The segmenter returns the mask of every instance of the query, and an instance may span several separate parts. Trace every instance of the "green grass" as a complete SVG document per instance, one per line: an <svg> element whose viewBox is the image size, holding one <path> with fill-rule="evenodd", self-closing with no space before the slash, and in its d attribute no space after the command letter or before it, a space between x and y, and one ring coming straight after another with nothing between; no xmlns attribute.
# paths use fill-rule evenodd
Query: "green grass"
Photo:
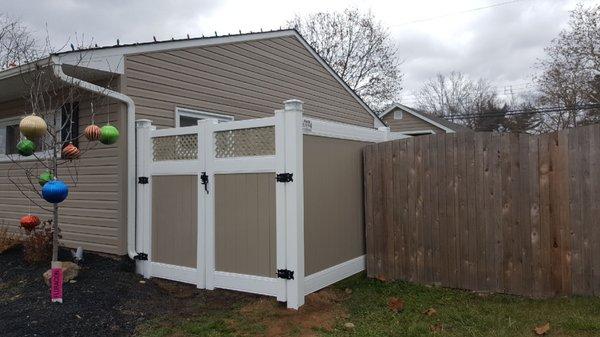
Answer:
<svg viewBox="0 0 600 337"><path fill-rule="evenodd" d="M349 298L339 303L348 313L347 317L339 317L333 330L314 329L310 332L323 336L506 336L536 336L533 332L534 327L549 322L551 327L548 336L600 336L600 299L579 297L542 300L535 300L505 295L480 296L471 292L416 285L405 282L396 282L384 283L380 281L367 279L364 275L356 275L333 286L342 290L348 288L353 289ZM266 311L260 319L249 319L240 314L238 307L230 310L211 311L199 317L173 319L169 318L148 324L138 331L140 336L153 337L178 336L262 336L267 328L264 324L282 317ZM399 297L405 302L404 310L398 313L392 312L387 304L390 297ZM430 317L422 313L429 308L434 308L438 313ZM291 336L302 336L302 331L291 329L287 334ZM354 329L349 330L342 327L348 321L355 325ZM435 325L443 326L443 331L432 332L431 327Z"/></svg>
<svg viewBox="0 0 600 337"><path fill-rule="evenodd" d="M385 283L358 275L334 285L340 288L349 288L353 290L351 298L344 303L351 315L347 320L355 324L355 329L351 335L362 336L429 336L433 335L448 336L534 336L533 327L549 322L551 327L549 336L600 336L600 299L579 297L542 300L525 299L520 297L504 295L492 295L484 297L470 292L428 287L402 282ZM405 306L403 312L395 313L388 309L387 302L390 297L398 297L404 300ZM431 333L430 326L442 323L444 332ZM430 307L436 308L437 315L427 316L422 313ZM339 329L328 335L333 336L346 336L349 332Z"/></svg>

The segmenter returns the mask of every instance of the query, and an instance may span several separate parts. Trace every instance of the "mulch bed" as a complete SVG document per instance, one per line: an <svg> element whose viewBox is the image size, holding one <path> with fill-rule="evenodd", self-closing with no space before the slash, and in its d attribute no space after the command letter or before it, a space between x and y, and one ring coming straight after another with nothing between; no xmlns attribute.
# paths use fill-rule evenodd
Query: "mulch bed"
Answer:
<svg viewBox="0 0 600 337"><path fill-rule="evenodd" d="M49 268L49 263L40 265L27 265L23 262L21 249L17 248L0 255L0 336L10 337L43 336L130 336L138 325L157 317L184 317L190 315L199 315L212 310L228 309L238 303L247 301L257 296L242 293L218 290L212 291L198 290L195 286L155 279L145 280L133 272L134 264L126 257L119 257L86 253L82 265L82 269L75 283L66 283L63 288L63 304L51 303L49 289L44 282L41 274ZM70 261L71 253L63 249L60 260Z"/></svg>

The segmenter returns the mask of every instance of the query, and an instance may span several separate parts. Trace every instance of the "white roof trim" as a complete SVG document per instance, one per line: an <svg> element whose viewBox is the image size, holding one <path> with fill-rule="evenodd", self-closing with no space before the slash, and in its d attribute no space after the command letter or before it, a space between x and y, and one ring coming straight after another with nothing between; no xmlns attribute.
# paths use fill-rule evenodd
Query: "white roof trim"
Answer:
<svg viewBox="0 0 600 337"><path fill-rule="evenodd" d="M403 131L397 131L403 134L409 135L420 134L425 134L427 133L432 134L436 134L435 130L427 129L425 130L421 130Z"/></svg>
<svg viewBox="0 0 600 337"><path fill-rule="evenodd" d="M395 104L383 112L380 116L380 118L382 118L389 113L395 109L398 108L404 111L435 126L441 129L442 129L448 133L455 133L456 131L433 120L403 105L399 104Z"/></svg>
<svg viewBox="0 0 600 337"><path fill-rule="evenodd" d="M57 54L63 64L76 65L120 74L124 74L124 59L125 55L181 49L185 48L207 46L275 38L280 37L295 37L310 53L342 86L374 119L374 127L376 128L385 126L378 115L370 109L370 108L313 49L296 30L290 29L284 30L226 36L184 39L180 40L144 43L130 45L116 46L86 50L65 52ZM4 72L0 72L0 78L4 76Z"/></svg>

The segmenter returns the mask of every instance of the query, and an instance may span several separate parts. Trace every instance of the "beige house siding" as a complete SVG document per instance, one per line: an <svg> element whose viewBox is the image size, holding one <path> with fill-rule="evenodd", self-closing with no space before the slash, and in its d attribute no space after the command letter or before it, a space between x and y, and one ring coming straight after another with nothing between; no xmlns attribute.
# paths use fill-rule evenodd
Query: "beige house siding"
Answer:
<svg viewBox="0 0 600 337"><path fill-rule="evenodd" d="M385 124L390 127L391 132L398 132L421 131L432 130L436 133L445 133L444 130L417 117L407 112L403 112L402 119L394 120L394 112L398 109L394 109L382 118Z"/></svg>
<svg viewBox="0 0 600 337"><path fill-rule="evenodd" d="M110 104L110 121L122 131L120 141L116 145L89 144L85 138L80 138L80 149L85 153L77 166L78 180L75 185L66 169L59 169L62 178L70 187L69 197L61 204L60 213L62 239L61 243L69 248L81 246L85 249L122 255L125 251L125 204L124 195L125 175L124 156L119 156L125 150L125 125L118 104ZM29 202L9 180L8 175L21 182L27 182L26 175L11 162L0 162L0 225L3 221L11 230L19 231L19 218L29 212ZM25 116L24 111L31 111L22 99L8 102L0 103L0 119L16 116ZM79 100L80 132L90 123L90 107L88 99ZM96 103L96 124L103 124L107 122L108 105L100 106ZM32 203L31 212L43 220L51 217L50 213L41 210ZM51 205L32 193L31 197L50 209ZM36 160L19 162L29 167L35 166ZM36 171L41 173L44 169L38 163Z"/></svg>
<svg viewBox="0 0 600 337"><path fill-rule="evenodd" d="M152 176L152 248L151 257L152 261L157 262L193 268L197 268L197 244L198 210L197 176L193 175L171 175L167 176Z"/></svg>
<svg viewBox="0 0 600 337"><path fill-rule="evenodd" d="M370 143L313 136L304 136L304 204L305 264L305 274L309 275L365 254L365 239L363 191L363 168L362 151L364 147Z"/></svg>
<svg viewBox="0 0 600 337"><path fill-rule="evenodd" d="M215 266L217 271L221 271L260 276L275 277L276 273L276 227L275 210L275 173L259 173L257 174L215 174Z"/></svg>
<svg viewBox="0 0 600 337"><path fill-rule="evenodd" d="M281 37L262 40L148 53L127 56L125 63L126 85L124 92L135 100L138 118L148 118L159 127L174 127L174 108L181 107L234 116L235 120L272 116L274 110L283 108L283 101L293 98L305 101L304 112L308 116L373 128L373 118L311 54L295 37Z"/></svg>

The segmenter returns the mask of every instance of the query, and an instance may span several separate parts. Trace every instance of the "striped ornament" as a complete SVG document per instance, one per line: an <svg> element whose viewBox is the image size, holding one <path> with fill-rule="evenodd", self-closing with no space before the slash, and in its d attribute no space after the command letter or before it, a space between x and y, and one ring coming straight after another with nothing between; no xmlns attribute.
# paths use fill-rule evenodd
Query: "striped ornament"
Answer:
<svg viewBox="0 0 600 337"><path fill-rule="evenodd" d="M90 141L96 141L100 139L101 133L101 128L96 125L92 124L85 128L84 133L85 137Z"/></svg>
<svg viewBox="0 0 600 337"><path fill-rule="evenodd" d="M38 138L42 136L46 133L47 129L47 125L43 118L33 114L22 119L19 126L21 133L26 137L30 139L34 139Z"/></svg>
<svg viewBox="0 0 600 337"><path fill-rule="evenodd" d="M80 154L80 150L75 146L71 143L69 144L63 148L62 153L62 157L65 159L74 159L78 158Z"/></svg>

